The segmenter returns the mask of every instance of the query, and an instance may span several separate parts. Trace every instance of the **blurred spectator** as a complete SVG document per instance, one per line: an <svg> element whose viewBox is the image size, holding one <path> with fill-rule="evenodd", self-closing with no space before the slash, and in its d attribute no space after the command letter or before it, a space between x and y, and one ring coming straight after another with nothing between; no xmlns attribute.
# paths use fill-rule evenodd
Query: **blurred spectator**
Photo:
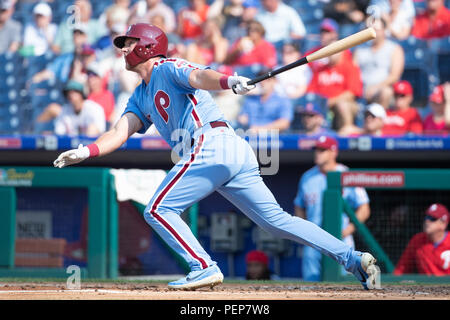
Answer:
<svg viewBox="0 0 450 320"><path fill-rule="evenodd" d="M291 100L287 98L279 96L275 91L276 81L276 77L272 77L259 83L261 91L260 95L252 96L246 96L238 119L239 123L243 128L247 128L252 132L256 132L264 130L276 129L282 131L286 130L290 127L290 123L293 117L293 108ZM261 71L258 75L265 73L267 71Z"/></svg>
<svg viewBox="0 0 450 320"><path fill-rule="evenodd" d="M109 85L110 91L113 91L115 95L115 106L109 121L111 125L114 125L120 118L126 106L128 101L134 90L141 82L141 80L137 74L126 70L125 63L122 52L114 47L114 50L110 52L110 55L102 60L102 63L107 69L109 65L110 70Z"/></svg>
<svg viewBox="0 0 450 320"><path fill-rule="evenodd" d="M172 33L167 32L166 27L165 20L162 15L154 15L150 20L150 24L154 25L158 27L165 32L168 39L168 57L178 57L185 58L186 50L186 46L182 41L179 35L175 32L170 32Z"/></svg>
<svg viewBox="0 0 450 320"><path fill-rule="evenodd" d="M255 20L248 23L247 36L241 38L232 45L224 61L225 64L236 66L242 66L255 64L259 64L271 69L277 64L277 53L273 44L265 40L265 29L261 23Z"/></svg>
<svg viewBox="0 0 450 320"><path fill-rule="evenodd" d="M448 134L450 131L450 82L447 82L434 88L432 93L429 98L431 109L431 113L427 115L424 120L423 125L424 133L429 134Z"/></svg>
<svg viewBox="0 0 450 320"><path fill-rule="evenodd" d="M412 35L418 38L423 39L428 39L446 37L450 36L450 10L445 7L444 0L427 0L426 2L427 4L425 12L417 14L415 19L412 30Z"/></svg>
<svg viewBox="0 0 450 320"><path fill-rule="evenodd" d="M363 83L363 92L364 97L369 103L376 102L380 104L387 109L391 103L393 96L393 92L392 85L399 81L404 69L405 58L403 48L391 40L386 38L386 22L382 19L377 19L370 23L376 32L376 38L372 40L370 46L358 46L354 52L354 60L361 70L361 76ZM369 17L368 21L372 21Z"/></svg>
<svg viewBox="0 0 450 320"><path fill-rule="evenodd" d="M318 50L323 47L327 46L339 39L339 27L338 23L334 20L329 18L324 18L320 25L320 45L313 48L304 54L307 55ZM308 64L312 71L316 71L322 68L328 64L329 60L325 58L324 59L320 59L312 62ZM348 49L343 53L348 56L345 58L351 59L351 53Z"/></svg>
<svg viewBox="0 0 450 320"><path fill-rule="evenodd" d="M262 8L259 9L255 19L262 23L266 32L266 40L270 42L275 43L282 41L287 41L293 39L298 39L303 38L306 34L306 29L299 15L295 9L279 0L261 0Z"/></svg>
<svg viewBox="0 0 450 320"><path fill-rule="evenodd" d="M100 15L99 20L109 28L114 24L127 24L130 16L130 10L129 8L131 0L114 0L114 3L107 7L104 12Z"/></svg>
<svg viewBox="0 0 450 320"><path fill-rule="evenodd" d="M187 39L189 40L198 37L202 34L202 30L201 26L208 19L209 6L206 0L189 0L189 6L181 9L178 15L177 20L178 18L177 30L180 37L185 40Z"/></svg>
<svg viewBox="0 0 450 320"><path fill-rule="evenodd" d="M374 16L376 18L382 17L391 12L396 6L397 2L401 3L400 4L399 10L412 20L415 16L415 7L414 3L417 0L399 0L401 1L393 0L371 0L369 6L366 11L367 14ZM425 1L421 0L419 1Z"/></svg>
<svg viewBox="0 0 450 320"><path fill-rule="evenodd" d="M149 23L153 16L158 15L162 16L164 19L166 27L166 32L171 33L175 31L176 27L176 18L174 10L163 2L162 0L140 0L135 3L131 10L130 17L128 23L129 25L137 23Z"/></svg>
<svg viewBox="0 0 450 320"><path fill-rule="evenodd" d="M25 26L22 50L27 53L26 55L40 56L46 53L51 46L55 37L57 30L57 24L51 23L52 19L52 9L47 3L41 2L36 5L33 10L33 15L34 21Z"/></svg>
<svg viewBox="0 0 450 320"><path fill-rule="evenodd" d="M333 19L340 25L360 23L365 19L365 14L369 1L370 0L330 0L325 6L323 10L324 12L324 17Z"/></svg>
<svg viewBox="0 0 450 320"><path fill-rule="evenodd" d="M450 219L450 215L447 209L444 205L438 203L434 203L425 211L425 215L423 227L423 232L414 235L403 252L393 272L394 275L399 275L415 273L429 275L439 276L450 275L450 238L448 235L447 227Z"/></svg>
<svg viewBox="0 0 450 320"><path fill-rule="evenodd" d="M101 65L97 62L91 62L87 67L87 74L88 78L87 80L88 94L87 99L95 102L103 108L105 116L106 121L110 123L113 110L114 112L115 101L114 96L112 92L108 90L107 85L108 75L106 75Z"/></svg>
<svg viewBox="0 0 450 320"><path fill-rule="evenodd" d="M303 107L299 111L301 115L301 120L303 128L302 132L308 136L333 135L334 133L326 128L327 124L325 118L326 118L325 111L317 105L313 103L309 102Z"/></svg>
<svg viewBox="0 0 450 320"><path fill-rule="evenodd" d="M223 35L232 43L239 39L247 34L247 22L253 20L256 15L257 11L257 7L252 4L252 1L244 0L239 0L221 1L217 0L213 3L222 3L222 9L220 15L224 20L222 28Z"/></svg>
<svg viewBox="0 0 450 320"><path fill-rule="evenodd" d="M2 39L0 47L0 54L7 52L16 52L19 48L22 41L22 27L21 23L12 19L12 15L14 12L14 1L10 0L0 0L0 39Z"/></svg>
<svg viewBox="0 0 450 320"><path fill-rule="evenodd" d="M414 4L412 0L379 0L375 1L372 1L378 8L381 11L379 15L382 18L387 22L387 29L386 27L387 36L397 39L402 40L406 39L410 35L415 16L415 11Z"/></svg>
<svg viewBox="0 0 450 320"><path fill-rule="evenodd" d="M78 61L80 60L83 53L87 53L94 50L87 50L87 37L86 30L81 26L73 28L72 39L74 47L74 51L59 55L47 65L45 69L35 74L30 81L33 83L38 83L45 80L54 79L63 83L67 82L72 75L78 71L75 70L80 70Z"/></svg>
<svg viewBox="0 0 450 320"><path fill-rule="evenodd" d="M291 99L298 99L304 95L311 78L311 71L308 65L303 65L281 73L276 76L277 82L276 91L281 95L283 95ZM302 55L301 54L298 44L293 42L288 42L283 45L281 54L282 54L281 62L283 66L290 64L300 59Z"/></svg>
<svg viewBox="0 0 450 320"><path fill-rule="evenodd" d="M267 255L263 252L258 250L254 250L246 253L246 280L271 280L271 274L269 268L269 259Z"/></svg>
<svg viewBox="0 0 450 320"><path fill-rule="evenodd" d="M201 36L187 46L186 51L186 60L203 65L210 65L214 63L221 64L225 60L227 53L229 44L227 39L223 36L217 19L208 19L203 23L202 28L203 31Z"/></svg>
<svg viewBox="0 0 450 320"><path fill-rule="evenodd" d="M384 122L383 135L403 135L409 133L421 134L423 131L423 127L420 115L416 109L410 105L413 100L413 89L410 83L404 79L394 84L394 106L387 111L387 115Z"/></svg>
<svg viewBox="0 0 450 320"><path fill-rule="evenodd" d="M116 23L112 25L108 24L108 33L103 36L91 46L95 49L99 59L100 61L102 54L103 51L111 49L113 46L113 41L116 36L120 34L122 34L126 32L127 25L125 24L120 23Z"/></svg>
<svg viewBox="0 0 450 320"><path fill-rule="evenodd" d="M92 19L92 8L90 0L76 0L74 3L75 9L70 21L65 19L59 24L57 32L52 49L56 54L62 54L75 51L74 44L72 40L72 36L74 28L84 28L88 38L87 40L89 44L95 43L99 38L107 33L106 26L96 19Z"/></svg>
<svg viewBox="0 0 450 320"><path fill-rule="evenodd" d="M314 158L315 166L304 173L299 182L297 195L294 200L295 214L301 218L312 222L319 226L322 226L322 205L323 193L327 187L327 173L335 171L343 172L349 169L336 161L338 154L338 142L332 136L320 136L316 141L314 149ZM358 187L345 187L343 191L342 197L350 206L355 212L357 219L362 223L366 221L370 216L369 198L364 188ZM302 260L302 273L304 281L321 281L321 252L309 246L304 246ZM355 227L349 220L348 216L342 212L342 235L343 241L354 248L354 241L352 235L355 231Z"/></svg>
<svg viewBox="0 0 450 320"><path fill-rule="evenodd" d="M383 134L384 121L386 117L386 112L384 107L377 103L372 103L367 106L364 115L364 121L363 128L358 128L351 132L346 132L345 135L350 136L362 135L379 136Z"/></svg>
<svg viewBox="0 0 450 320"><path fill-rule="evenodd" d="M351 51L345 50L327 58L321 59L311 65L313 75L308 87L307 92L311 92L325 97L328 99L327 103L334 116L332 127L337 131L346 131L351 130L355 127L354 123L354 119L359 109L356 98L362 96L362 85L360 69L353 61ZM333 20L328 18L323 20L320 31L321 33L321 47L334 42L338 39L338 24ZM313 51L320 49L316 47Z"/></svg>
<svg viewBox="0 0 450 320"><path fill-rule="evenodd" d="M87 66L96 60L96 53L94 48L88 45L83 45L80 54L75 56L73 60L69 77L70 80L75 80L82 83L84 85L86 85L88 76L87 73Z"/></svg>
<svg viewBox="0 0 450 320"><path fill-rule="evenodd" d="M106 127L106 123L103 108L95 102L86 99L84 85L71 79L64 88L64 95L68 103L62 106L58 104L53 103L46 107L37 119L37 123L42 123L54 121L54 133L58 135L68 135L72 136L76 135L97 136L105 131Z"/></svg>

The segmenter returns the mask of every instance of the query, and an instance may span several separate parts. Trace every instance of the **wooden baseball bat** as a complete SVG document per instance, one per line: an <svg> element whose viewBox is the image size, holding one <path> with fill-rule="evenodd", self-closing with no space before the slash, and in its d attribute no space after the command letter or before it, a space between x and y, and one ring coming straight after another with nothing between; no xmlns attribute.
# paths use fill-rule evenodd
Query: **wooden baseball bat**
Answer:
<svg viewBox="0 0 450 320"><path fill-rule="evenodd" d="M308 63L317 60L327 57L342 51L376 38L376 33L372 26L361 31L346 37L337 41L314 52L294 62L287 65L271 71L252 79L246 83L249 85L252 85L272 77L278 74L291 69ZM235 87L233 86L233 92Z"/></svg>

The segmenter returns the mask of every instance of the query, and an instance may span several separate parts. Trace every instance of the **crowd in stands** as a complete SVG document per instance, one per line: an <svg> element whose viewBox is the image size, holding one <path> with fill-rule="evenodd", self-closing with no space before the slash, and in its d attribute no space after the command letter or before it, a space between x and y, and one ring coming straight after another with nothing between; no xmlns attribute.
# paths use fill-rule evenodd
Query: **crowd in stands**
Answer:
<svg viewBox="0 0 450 320"><path fill-rule="evenodd" d="M312 135L331 134L344 136L367 135L446 134L450 131L450 1L442 0L133 0L57 0L42 1L0 0L0 133L83 135L97 135L116 123L125 108L128 99L139 82L135 74L126 70L122 53L113 46L112 41L117 35L124 34L131 23L144 22L156 25L167 33L169 41L169 56L205 65L224 73L252 77L293 62L305 55L369 26L375 28L377 36L375 40L309 64L292 69L262 82L247 96L235 96L231 90L212 93L219 107L233 127L256 131L276 128L282 132ZM153 128L147 134L157 134Z"/></svg>

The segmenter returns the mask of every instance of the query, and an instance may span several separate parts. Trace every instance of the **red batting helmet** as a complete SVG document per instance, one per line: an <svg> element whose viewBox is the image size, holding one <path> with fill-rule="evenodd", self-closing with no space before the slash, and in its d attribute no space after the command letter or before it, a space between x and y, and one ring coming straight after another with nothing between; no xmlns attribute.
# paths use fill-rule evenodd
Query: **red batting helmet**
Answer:
<svg viewBox="0 0 450 320"><path fill-rule="evenodd" d="M139 41L132 52L128 54L125 58L127 62L130 66L134 66L151 58L157 56L167 56L168 42L167 36L165 34L161 29L155 26L144 23L138 23L130 26L125 35L116 37L114 40L114 45L119 48L123 48L127 38L133 38Z"/></svg>

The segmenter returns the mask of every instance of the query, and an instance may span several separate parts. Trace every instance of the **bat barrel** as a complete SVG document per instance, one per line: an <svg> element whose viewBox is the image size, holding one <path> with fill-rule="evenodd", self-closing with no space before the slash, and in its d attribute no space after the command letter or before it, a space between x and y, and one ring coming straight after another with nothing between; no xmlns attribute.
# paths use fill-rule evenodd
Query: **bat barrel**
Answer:
<svg viewBox="0 0 450 320"><path fill-rule="evenodd" d="M375 39L376 35L375 30L371 27L370 27L359 32L337 41L312 53L307 56L287 65L274 70L272 70L264 74L254 78L247 82L248 85L253 85L257 83L272 77L278 74L288 70L319 59L330 56L339 52L350 48L365 42Z"/></svg>
<svg viewBox="0 0 450 320"><path fill-rule="evenodd" d="M307 56L308 63L310 62L330 56L339 52L345 50L363 43L376 38L376 34L375 30L371 27L369 27L357 33L351 35L335 42L314 52Z"/></svg>

